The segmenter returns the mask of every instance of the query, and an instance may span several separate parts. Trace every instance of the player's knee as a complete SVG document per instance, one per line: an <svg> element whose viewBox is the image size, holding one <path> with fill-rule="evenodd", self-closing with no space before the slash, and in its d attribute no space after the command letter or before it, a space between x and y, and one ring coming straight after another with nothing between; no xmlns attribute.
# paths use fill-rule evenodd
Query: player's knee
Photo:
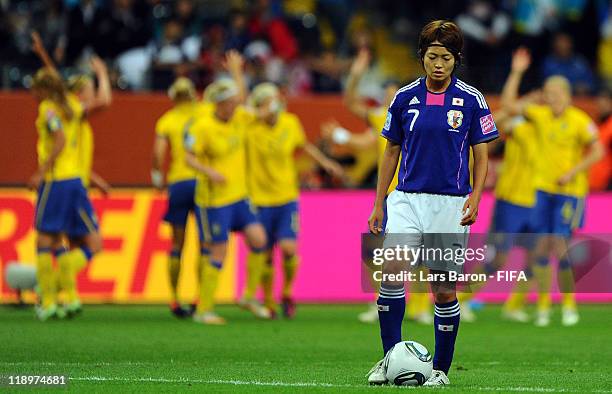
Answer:
<svg viewBox="0 0 612 394"><path fill-rule="evenodd" d="M448 303L454 301L456 298L456 293L454 292L440 291L434 291L433 295L434 297L435 303L441 304L442 303Z"/></svg>
<svg viewBox="0 0 612 394"><path fill-rule="evenodd" d="M86 243L85 243L93 255L100 253L102 250L102 241L101 237L98 232L93 234L90 234L87 238Z"/></svg>
<svg viewBox="0 0 612 394"><path fill-rule="evenodd" d="M249 243L251 248L255 250L262 250L266 248L267 244L267 238L264 229L261 225L254 225L249 232L250 236L249 237Z"/></svg>
<svg viewBox="0 0 612 394"><path fill-rule="evenodd" d="M289 241L285 242L281 242L280 247L282 255L284 259L291 258L296 255L297 251L297 245L295 241Z"/></svg>

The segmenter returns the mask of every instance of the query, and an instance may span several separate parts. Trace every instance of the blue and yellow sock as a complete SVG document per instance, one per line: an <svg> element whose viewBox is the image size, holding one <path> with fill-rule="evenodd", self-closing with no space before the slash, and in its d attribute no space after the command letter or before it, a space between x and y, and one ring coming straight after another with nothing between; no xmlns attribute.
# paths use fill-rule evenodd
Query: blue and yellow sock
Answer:
<svg viewBox="0 0 612 394"><path fill-rule="evenodd" d="M433 368L442 371L446 374L449 372L453 357L456 339L459 327L460 319L460 309L458 300L456 300L446 303L435 303L434 321L435 343L435 352L433 362Z"/></svg>
<svg viewBox="0 0 612 394"><path fill-rule="evenodd" d="M377 302L380 328L380 332L383 348L384 355L396 344L401 341L401 334L402 322L404 315L406 306L405 291L403 284L399 285L382 284Z"/></svg>

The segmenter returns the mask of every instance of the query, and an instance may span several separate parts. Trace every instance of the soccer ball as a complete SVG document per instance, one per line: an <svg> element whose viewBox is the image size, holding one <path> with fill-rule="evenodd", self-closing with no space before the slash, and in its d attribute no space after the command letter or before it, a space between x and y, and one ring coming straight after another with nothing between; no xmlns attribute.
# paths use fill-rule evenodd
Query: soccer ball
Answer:
<svg viewBox="0 0 612 394"><path fill-rule="evenodd" d="M415 386L424 384L431 377L433 368L432 357L427 349L422 345L413 341L404 341L398 343L391 348L385 357L386 376L389 382L399 386Z"/></svg>

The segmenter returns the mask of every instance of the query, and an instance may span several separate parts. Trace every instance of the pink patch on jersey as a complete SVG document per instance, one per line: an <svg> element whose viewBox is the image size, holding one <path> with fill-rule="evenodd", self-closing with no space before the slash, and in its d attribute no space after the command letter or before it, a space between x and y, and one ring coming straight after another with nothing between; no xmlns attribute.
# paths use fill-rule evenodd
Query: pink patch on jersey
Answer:
<svg viewBox="0 0 612 394"><path fill-rule="evenodd" d="M484 134L488 134L497 130L496 127L492 114L487 115L480 118L480 123L483 135Z"/></svg>
<svg viewBox="0 0 612 394"><path fill-rule="evenodd" d="M441 94L433 94L429 92L427 92L426 99L426 104L427 106L432 105L443 106L445 101L445 93Z"/></svg>

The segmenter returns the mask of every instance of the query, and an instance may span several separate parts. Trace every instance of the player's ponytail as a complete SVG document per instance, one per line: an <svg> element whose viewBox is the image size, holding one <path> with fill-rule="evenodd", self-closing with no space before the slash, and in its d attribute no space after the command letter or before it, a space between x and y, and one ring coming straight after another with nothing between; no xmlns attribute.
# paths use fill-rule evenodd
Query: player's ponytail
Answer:
<svg viewBox="0 0 612 394"><path fill-rule="evenodd" d="M71 119L74 115L73 111L68 102L66 86L59 75L46 68L38 70L33 79L32 88L40 92L43 97L57 104L62 112L62 115L67 119Z"/></svg>

